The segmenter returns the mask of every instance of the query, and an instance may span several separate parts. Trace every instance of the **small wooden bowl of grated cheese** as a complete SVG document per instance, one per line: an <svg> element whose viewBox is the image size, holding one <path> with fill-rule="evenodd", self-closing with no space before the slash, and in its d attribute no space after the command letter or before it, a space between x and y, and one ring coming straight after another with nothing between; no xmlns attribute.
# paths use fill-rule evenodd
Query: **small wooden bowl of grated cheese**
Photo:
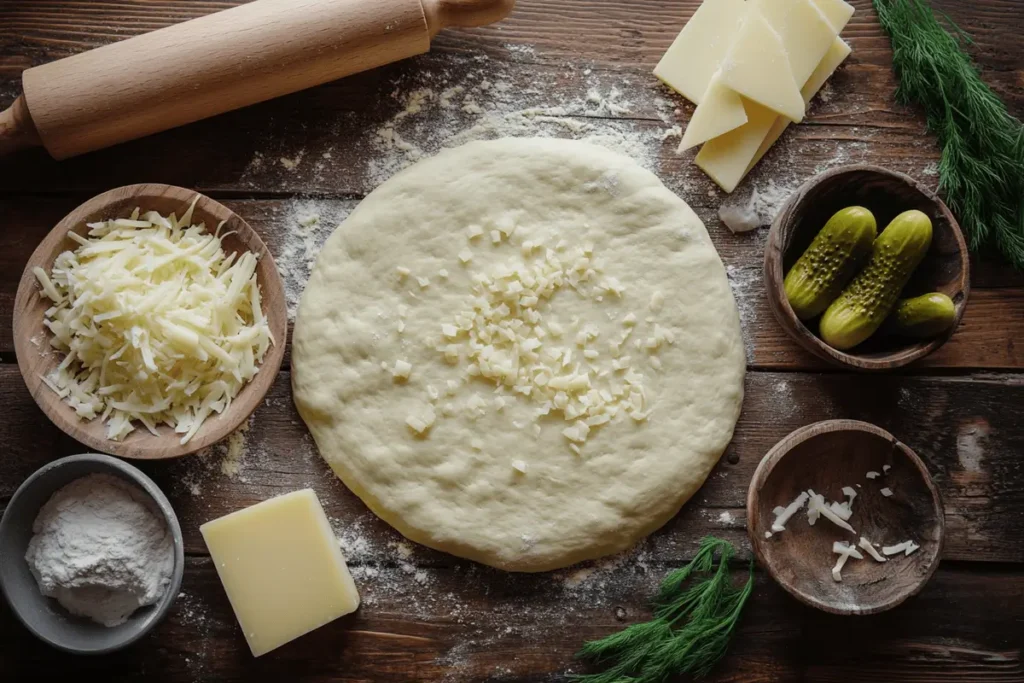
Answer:
<svg viewBox="0 0 1024 683"><path fill-rule="evenodd" d="M115 189L89 199L61 220L32 254L21 279L15 300L14 337L19 366L30 393L49 418L68 435L96 450L128 458L157 459L187 455L223 439L242 424L262 401L282 364L287 334L287 312L283 285L267 246L246 222L225 206L192 190L161 184L138 184Z"/></svg>
<svg viewBox="0 0 1024 683"><path fill-rule="evenodd" d="M771 575L785 590L805 604L836 614L872 614L888 610L917 594L936 570L943 547L944 521L941 497L923 462L910 448L879 427L856 420L830 420L807 425L786 436L765 455L752 477L747 498L748 532L754 554Z"/></svg>

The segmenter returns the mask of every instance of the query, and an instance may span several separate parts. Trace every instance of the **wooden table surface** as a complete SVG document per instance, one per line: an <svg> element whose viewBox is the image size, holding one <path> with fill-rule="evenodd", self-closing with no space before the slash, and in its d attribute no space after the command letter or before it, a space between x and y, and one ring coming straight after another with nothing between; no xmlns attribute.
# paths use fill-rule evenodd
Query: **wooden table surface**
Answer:
<svg viewBox="0 0 1024 683"><path fill-rule="evenodd" d="M784 336L766 307L760 271L766 231L734 237L716 218L725 196L674 148L692 107L661 87L649 72L699 0L521 0L511 18L490 28L442 33L431 54L103 152L59 163L37 150L0 160L0 384L5 405L0 423L0 505L24 479L48 460L84 450L50 424L25 390L14 358L10 321L16 284L29 253L61 216L87 197L119 185L151 180L195 188L223 201L258 229L282 267L294 303L322 240L356 203L391 173L446 144L482 137L541 134L598 140L634 155L691 205L706 223L730 275L743 319L749 367L744 408L733 442L704 487L674 520L624 556L540 576L502 573L406 542L344 489L319 457L290 400L288 362L246 431L204 456L142 465L169 494L183 526L187 562L183 590L168 619L142 642L118 654L93 659L66 656L36 641L0 606L0 680L66 680L93 671L112 681L555 681L585 669L572 658L581 643L647 617L646 602L663 573L688 561L703 534L731 539L749 559L744 504L747 483L762 454L788 432L813 421L838 417L868 420L889 430L921 454L944 496L947 534L943 563L920 595L889 614L860 618L828 616L798 604L758 571L756 588L729 655L711 678L725 681L1024 681L1024 623L1024 277L991 260L975 259L970 304L959 332L939 353L901 372L859 376L824 367ZM257 660L250 656L197 529L201 522L304 485L316 488L341 539L365 602L359 611ZM855 0L857 12L843 34L854 51L800 126L793 126L736 194L755 188L780 197L814 173L846 162L869 162L909 173L934 186L937 150L918 113L894 104L890 48L867 0ZM236 4L231 0L0 0L0 106L14 100L24 68ZM1018 116L1024 115L1024 0L933 0L972 34L984 76Z"/></svg>

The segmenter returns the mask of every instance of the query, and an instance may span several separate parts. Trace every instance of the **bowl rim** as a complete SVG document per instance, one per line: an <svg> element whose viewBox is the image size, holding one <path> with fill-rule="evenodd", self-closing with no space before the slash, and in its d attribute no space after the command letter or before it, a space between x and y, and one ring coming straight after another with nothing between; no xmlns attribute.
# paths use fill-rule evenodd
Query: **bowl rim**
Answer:
<svg viewBox="0 0 1024 683"><path fill-rule="evenodd" d="M269 249L256 230L240 215L216 200L196 190L160 183L142 183L118 187L88 198L62 217L35 248L23 270L16 293L12 325L16 359L24 382L37 405L57 428L91 449L129 459L148 460L168 459L190 455L223 439L244 423L260 405L274 383L283 362L288 340L287 300L282 279ZM257 254L259 261L256 271L264 302L264 311L271 320L275 342L267 352L255 377L244 386L224 413L211 415L189 442L183 445L165 425L159 425L160 436L154 436L140 425L125 440L113 441L103 436L103 425L96 420L82 421L75 414L72 408L54 394L38 376L39 367L34 364L41 351L30 340L38 331L27 313L35 306L38 287L32 269L34 264L53 261L47 257L51 250L59 254L60 247L67 232L81 225L96 209L137 198L163 197L186 204L198 195L197 208L218 217L236 221L247 232L239 238L245 248ZM230 419L225 419L235 405L249 407ZM52 335L40 324L48 342Z"/></svg>
<svg viewBox="0 0 1024 683"><path fill-rule="evenodd" d="M863 371L883 371L905 366L930 354L945 344L959 328L970 294L970 257L960 225L946 204L931 190L907 174L870 164L851 164L833 168L812 177L799 186L780 208L770 227L763 262L763 277L770 308L783 330L803 348L819 358L837 366ZM783 263L788 245L782 244L781 227L792 211L821 183L837 176L857 172L874 173L902 183L921 194L933 204L949 225L958 248L961 271L961 301L956 304L954 322L947 330L926 343L917 343L873 358L837 350L825 343L798 318L783 293L784 268Z"/></svg>
<svg viewBox="0 0 1024 683"><path fill-rule="evenodd" d="M0 536L6 535L14 523L8 513L17 506L19 498L49 472L75 462L99 463L102 467L90 473L101 473L115 470L143 490L160 510L172 536L174 547L174 557L171 579L161 600L154 606L146 621L128 637L118 643L97 649L80 649L54 640L39 632L25 619L11 593L2 573L0 573L0 589L11 611L25 628L40 640L55 648L71 654L82 655L102 655L125 648L141 639L166 617L180 590L184 572L184 541L179 520L165 494L148 475L132 465L110 455L89 452L63 457L45 464L26 478L11 497L0 520ZM46 501L55 494L58 489L54 489L46 496ZM24 556L17 561L25 562ZM33 518L39 514L37 509Z"/></svg>
<svg viewBox="0 0 1024 683"><path fill-rule="evenodd" d="M864 421L848 419L832 419L815 422L796 429L782 438L763 456L751 478L746 497L747 533L754 554L758 562L778 585L803 604L837 615L870 615L888 611L919 593L931 578L941 562L945 539L945 520L942 496L927 468L916 452L885 429ZM887 440L911 461L917 470L930 494L936 518L937 540L933 542L935 549L933 558L913 589L878 605L863 609L844 609L816 599L811 595L801 592L780 578L774 565L764 555L764 539L750 522L752 515L752 510L756 509L761 490L777 464L798 445L824 434L844 432L864 432Z"/></svg>

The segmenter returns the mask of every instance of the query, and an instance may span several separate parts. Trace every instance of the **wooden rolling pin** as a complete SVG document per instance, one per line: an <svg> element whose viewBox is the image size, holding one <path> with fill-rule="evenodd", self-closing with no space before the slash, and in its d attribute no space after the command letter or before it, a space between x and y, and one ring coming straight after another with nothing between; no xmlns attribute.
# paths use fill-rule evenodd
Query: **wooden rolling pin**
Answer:
<svg viewBox="0 0 1024 683"><path fill-rule="evenodd" d="M431 39L444 27L478 26L497 21L509 13L515 0L257 0L246 4L29 69L23 73L23 93L0 117L0 155L22 147L43 145L55 159L63 159L123 142L320 84L428 51Z"/></svg>

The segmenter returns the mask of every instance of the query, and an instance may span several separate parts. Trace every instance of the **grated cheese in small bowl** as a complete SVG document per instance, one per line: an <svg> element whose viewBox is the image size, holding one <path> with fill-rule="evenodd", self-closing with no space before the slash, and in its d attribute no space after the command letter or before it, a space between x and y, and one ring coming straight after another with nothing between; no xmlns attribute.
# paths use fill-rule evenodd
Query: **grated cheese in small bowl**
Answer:
<svg viewBox="0 0 1024 683"><path fill-rule="evenodd" d="M225 411L247 382L253 379L274 339L262 306L257 277L257 256L250 252L225 254L220 224L212 235L203 224L191 224L198 194L181 218L136 208L130 217L89 223L87 235L67 234L79 247L57 255L50 273L38 267L33 270L43 295L54 303L45 313L44 325L52 332L51 346L66 355L57 367L41 379L85 420L102 419L109 440L122 440L140 424L154 434L161 423L170 426L187 444L208 417Z"/></svg>

